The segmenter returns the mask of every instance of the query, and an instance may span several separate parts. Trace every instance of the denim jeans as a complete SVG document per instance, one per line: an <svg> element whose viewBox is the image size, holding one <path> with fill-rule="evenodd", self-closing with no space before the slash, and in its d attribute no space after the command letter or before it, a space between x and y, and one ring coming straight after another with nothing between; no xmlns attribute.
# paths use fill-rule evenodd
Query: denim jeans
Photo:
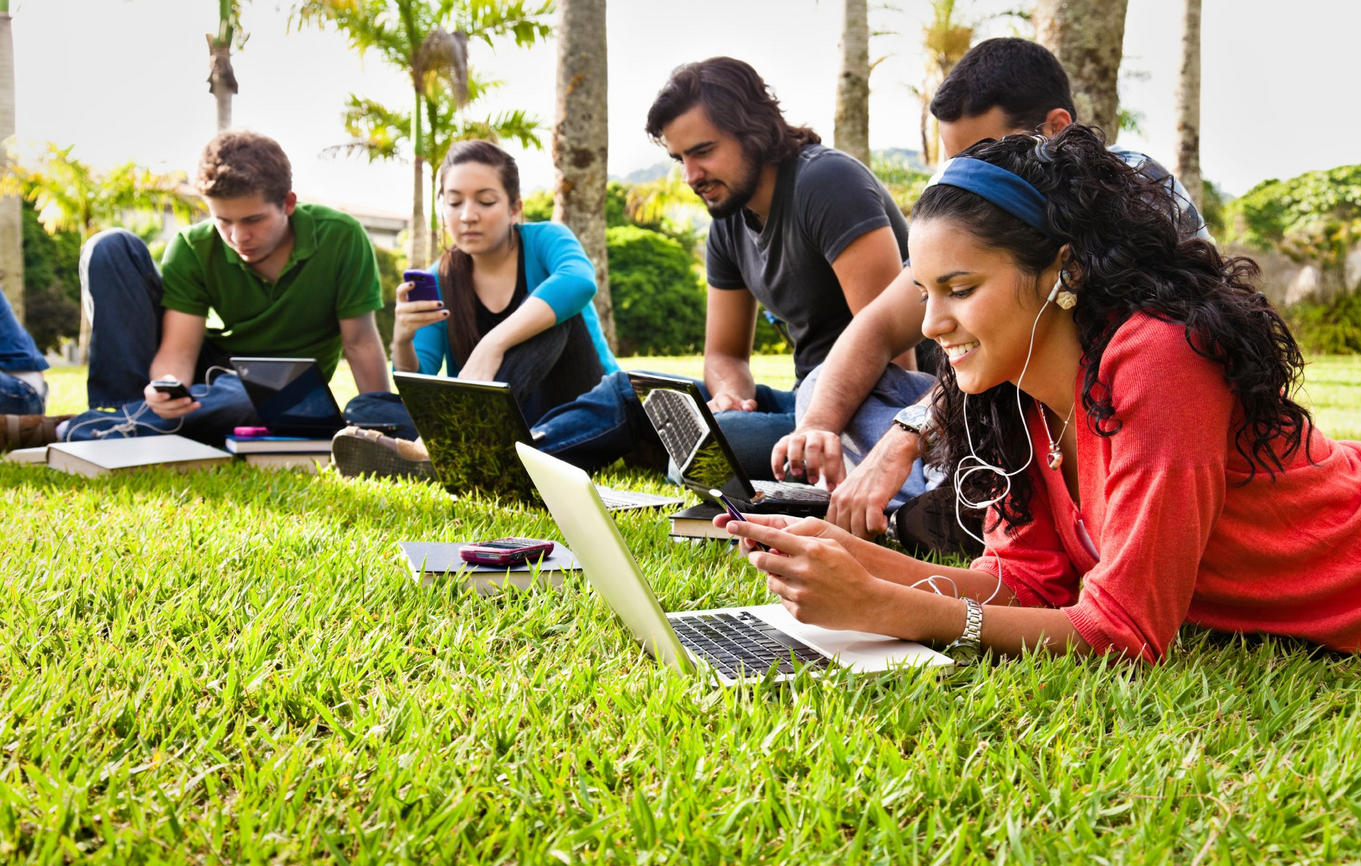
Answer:
<svg viewBox="0 0 1361 866"><path fill-rule="evenodd" d="M889 365L843 431L841 437L842 452L848 471L861 461L887 431L895 416L902 408L915 403L936 384L935 377L923 372L906 371L896 365ZM888 510L893 510L940 482L924 475L922 462L919 458L914 464L910 475L897 496L890 501ZM795 409L796 416L801 419L811 404L816 383L823 369L820 365L810 372L799 394Z"/></svg>
<svg viewBox="0 0 1361 866"><path fill-rule="evenodd" d="M528 423L532 425L546 412L578 397L601 380L603 368L583 318L577 315L507 350L495 380L508 383ZM395 423L399 425L397 438L416 439L418 434L398 395L375 392L357 396L345 408L346 418L356 423Z"/></svg>
<svg viewBox="0 0 1361 866"><path fill-rule="evenodd" d="M571 403L553 409L540 419L534 429L539 449L588 470L607 465L627 454L644 441L662 445L630 384L626 373L621 371L605 376L594 388ZM795 391L782 391L758 384L755 397L758 405L755 412L733 411L717 413L715 417L744 471L754 479L771 479L770 456L776 442L794 429ZM710 396L702 382L694 379L706 400Z"/></svg>
<svg viewBox="0 0 1361 866"><path fill-rule="evenodd" d="M41 394L27 382L0 371L0 414L44 414L44 401Z"/></svg>

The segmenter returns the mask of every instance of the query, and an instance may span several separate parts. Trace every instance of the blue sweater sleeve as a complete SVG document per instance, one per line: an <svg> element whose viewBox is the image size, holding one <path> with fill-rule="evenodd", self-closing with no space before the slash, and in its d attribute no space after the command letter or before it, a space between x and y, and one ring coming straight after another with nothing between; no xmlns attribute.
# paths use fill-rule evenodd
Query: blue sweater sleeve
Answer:
<svg viewBox="0 0 1361 866"><path fill-rule="evenodd" d="M453 376L457 375L458 365L452 358L449 349L447 322L435 322L417 330L413 336L413 347L419 362L418 373L437 376L448 359L448 375ZM442 300L442 289L439 285L438 267L433 267L428 270L434 277Z"/></svg>
<svg viewBox="0 0 1361 866"><path fill-rule="evenodd" d="M582 311L592 300L596 292L595 269L577 238L568 227L555 223L536 223L525 227L522 233L528 252L541 264L547 276L532 290L530 296L539 298L548 304L555 314L557 323L561 323Z"/></svg>

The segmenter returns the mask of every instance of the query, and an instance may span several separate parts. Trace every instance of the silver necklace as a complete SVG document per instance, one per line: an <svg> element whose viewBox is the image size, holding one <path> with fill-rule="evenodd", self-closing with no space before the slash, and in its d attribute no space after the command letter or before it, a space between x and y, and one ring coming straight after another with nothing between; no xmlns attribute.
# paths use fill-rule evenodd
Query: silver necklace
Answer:
<svg viewBox="0 0 1361 866"><path fill-rule="evenodd" d="M1063 462L1063 455L1060 448L1060 441L1071 421L1076 405L1075 400L1056 440L1052 435L1047 424L1046 409L1044 403L1039 403L1042 423L1044 427L1049 446L1047 454L1047 466L1052 471L1059 470Z"/></svg>

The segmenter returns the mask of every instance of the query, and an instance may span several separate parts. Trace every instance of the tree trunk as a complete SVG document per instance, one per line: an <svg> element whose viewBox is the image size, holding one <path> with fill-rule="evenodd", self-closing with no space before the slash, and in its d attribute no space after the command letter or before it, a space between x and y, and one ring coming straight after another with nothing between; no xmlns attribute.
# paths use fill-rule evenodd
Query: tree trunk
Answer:
<svg viewBox="0 0 1361 866"><path fill-rule="evenodd" d="M1203 188L1199 156L1200 132L1201 26L1201 0L1184 0L1181 67L1176 97L1178 145L1175 172L1186 188L1198 212L1202 209Z"/></svg>
<svg viewBox="0 0 1361 866"><path fill-rule="evenodd" d="M871 160L869 141L869 33L867 0L845 0L844 25L842 39L842 63L837 87L834 130L835 145L839 149L855 157L868 166Z"/></svg>
<svg viewBox="0 0 1361 866"><path fill-rule="evenodd" d="M17 318L22 324L25 320L23 256L22 247L22 210L19 195L0 197L0 287L9 301ZM16 132L14 59L12 29L12 20L7 11L0 13L0 144L5 145ZM8 146L0 148L0 174L7 173L9 166Z"/></svg>
<svg viewBox="0 0 1361 866"><path fill-rule="evenodd" d="M595 267L597 282L595 306L606 339L612 350L617 344L609 283L605 225L608 143L606 0L559 0L556 114L551 148L555 167L554 220L564 223L575 233Z"/></svg>
<svg viewBox="0 0 1361 866"><path fill-rule="evenodd" d="M1115 143L1119 130L1118 75L1122 58L1127 0L1037 0L1034 17L1038 42L1057 56L1069 76L1079 123L1101 127L1105 132L1109 143Z"/></svg>
<svg viewBox="0 0 1361 866"><path fill-rule="evenodd" d="M220 43L210 35L208 39L210 55L210 75L208 79L211 93L216 97L217 127L218 132L231 128L232 122L232 98L239 91L231 61L231 42Z"/></svg>
<svg viewBox="0 0 1361 866"><path fill-rule="evenodd" d="M424 160L421 155L423 146L421 114L423 110L422 97L420 90L416 88L412 125L411 139L413 144L413 177L412 212L409 229L408 268L413 269L425 268L427 262L425 218L424 211Z"/></svg>

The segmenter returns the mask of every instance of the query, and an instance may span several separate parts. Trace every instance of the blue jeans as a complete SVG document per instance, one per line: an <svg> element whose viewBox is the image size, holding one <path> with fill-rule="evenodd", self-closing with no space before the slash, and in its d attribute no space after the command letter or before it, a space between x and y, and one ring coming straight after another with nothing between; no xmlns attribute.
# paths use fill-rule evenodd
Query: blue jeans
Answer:
<svg viewBox="0 0 1361 866"><path fill-rule="evenodd" d="M44 402L40 393L27 382L0 371L0 414L16 414L21 415L44 414Z"/></svg>
<svg viewBox="0 0 1361 866"><path fill-rule="evenodd" d="M935 385L936 378L927 373L904 370L896 365L890 364L840 435L842 452L849 469L858 464L888 430L895 416L902 408L915 403ZM897 496L890 501L887 510L894 510L908 500L937 485L939 481L924 477L922 462L919 458L914 464L910 475ZM795 409L796 416L801 419L811 404L816 383L822 369L821 364L810 372L799 394Z"/></svg>
<svg viewBox="0 0 1361 866"><path fill-rule="evenodd" d="M539 449L585 469L594 469L611 463L627 454L644 441L663 447L631 386L626 373L621 371L603 377L597 386L570 403L557 407L543 416L533 430ZM776 442L794 429L795 391L781 391L759 384L756 390L757 410L753 412L731 411L718 413L715 417L743 469L753 479L771 479L770 456ZM710 395L701 381L695 380L707 400Z"/></svg>

